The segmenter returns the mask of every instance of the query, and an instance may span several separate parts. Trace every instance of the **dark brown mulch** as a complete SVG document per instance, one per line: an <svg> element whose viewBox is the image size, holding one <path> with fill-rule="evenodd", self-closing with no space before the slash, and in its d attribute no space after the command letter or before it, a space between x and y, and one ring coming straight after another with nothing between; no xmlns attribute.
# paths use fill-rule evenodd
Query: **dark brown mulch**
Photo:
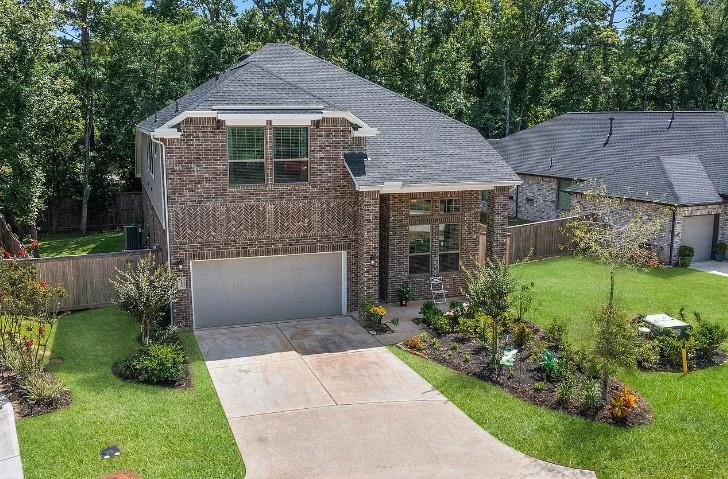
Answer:
<svg viewBox="0 0 728 479"><path fill-rule="evenodd" d="M648 404L639 394L630 388L631 392L638 397L638 405L624 420L616 421L609 413L606 404L598 411L583 411L573 400L567 405L560 404L556 398L555 383L546 381L538 365L538 359L533 352L526 350L518 350L514 368L501 367L492 368L490 364L491 359L489 351L477 339L460 337L456 334L439 335L440 348L434 349L429 341L424 351L411 351L401 344L401 348L428 358L457 371L498 385L515 396L534 404L587 418L591 420L629 427L648 424L654 419ZM624 384L612 376L609 387L609 396L622 389ZM534 338L543 339L543 332L536 326L529 323L534 332ZM577 383L588 377L578 371L575 378ZM500 348L514 346L501 341ZM542 382L544 389L538 389L535 385ZM551 351L558 352L556 348L551 347Z"/></svg>
<svg viewBox="0 0 728 479"><path fill-rule="evenodd" d="M70 392L65 393L62 397L50 404L31 404L28 400L24 392L20 387L17 375L8 370L0 370L0 395L4 395L11 401L16 417L19 418L36 416L55 411L71 404L72 398Z"/></svg>
<svg viewBox="0 0 728 479"><path fill-rule="evenodd" d="M133 471L125 470L127 471L117 471L103 477L103 479L143 479L141 475Z"/></svg>
<svg viewBox="0 0 728 479"><path fill-rule="evenodd" d="M688 358L688 371L705 369L721 365L728 363L728 353L721 351L717 351L709 358ZM646 371L667 372L682 373L682 364L673 364L661 363L653 367L645 367L640 364L640 368Z"/></svg>

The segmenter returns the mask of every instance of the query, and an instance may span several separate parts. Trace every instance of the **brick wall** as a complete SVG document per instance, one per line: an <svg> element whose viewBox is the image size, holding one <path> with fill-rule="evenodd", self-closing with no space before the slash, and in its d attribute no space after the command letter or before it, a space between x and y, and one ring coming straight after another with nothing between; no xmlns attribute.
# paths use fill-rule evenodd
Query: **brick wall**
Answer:
<svg viewBox="0 0 728 479"><path fill-rule="evenodd" d="M645 217L648 221L658 220L662 223L660 230L653 242L661 261L668 264L676 264L678 251L681 244L683 217L711 214L720 214L717 241L728 242L728 205L724 204L684 207L670 207L646 202L626 201L623 206L621 214L626 222L628 218L638 215ZM580 205L588 210L590 202L581 195L573 195L572 206ZM673 211L675 211L674 242L673 241ZM672 257L670 257L670 250L672 242Z"/></svg>
<svg viewBox="0 0 728 479"><path fill-rule="evenodd" d="M145 242L151 247L158 245L160 249L160 253L157 257L158 261L163 262L167 262L166 234L162 225L162 221L159 217L155 209L147 192L144 188L142 191L142 206L144 222L144 229L143 233Z"/></svg>
<svg viewBox="0 0 728 479"><path fill-rule="evenodd" d="M373 281L376 286L378 278L358 261L359 250L368 254L370 247L361 243L379 235L377 211L372 211L371 204L378 204L378 198L369 195L359 198L342 159L342 152L360 150L364 144L351 138L351 126L346 120L334 118L313 122L309 128L309 182L304 184L272 184L272 141L267 141L266 162L268 181L265 185L229 186L228 181L228 165L226 147L226 129L224 123L211 118L188 118L181 124L182 136L178 139L166 139L169 213L172 268L186 280L186 288L173 309L175 323L191 326L191 301L189 277L190 261L223 258L342 251L347 251L348 293L348 309L353 309L358 299L359 286L358 275L366 276L363 288L369 290ZM357 229L371 218L376 223L361 236ZM265 136L271 140L272 128L268 123ZM378 251L378 242L374 241L374 251ZM361 202L365 209L358 209Z"/></svg>
<svg viewBox="0 0 728 479"><path fill-rule="evenodd" d="M524 181L520 186L511 188L509 195L509 201L508 208L510 216L533 221L539 221L559 218L561 215L557 208L557 198L558 180L555 178L520 174L520 178Z"/></svg>
<svg viewBox="0 0 728 479"><path fill-rule="evenodd" d="M506 251L506 239L508 223L508 201L509 187L495 187L490 193L488 197L487 213L488 217L487 232L486 257L492 258L505 259Z"/></svg>
<svg viewBox="0 0 728 479"><path fill-rule="evenodd" d="M472 268L477 260L479 244L479 233L480 191L466 191L464 192L442 192L381 195L381 215L380 228L382 232L380 238L383 243L380 252L382 264L379 271L383 274L380 289L380 295L385 301L394 302L398 300L397 291L400 285L405 282L410 285L413 299L427 299L431 297L429 281L432 275L442 275L445 288L453 296L459 295L465 287L465 279L463 271L439 273L439 261L438 224L455 223L460 224L460 261L466 269ZM431 274L409 275L409 225L422 225L431 225ZM432 215L409 216L410 199L430 198L432 207ZM440 198L460 198L462 211L458 214L446 214L440 211Z"/></svg>

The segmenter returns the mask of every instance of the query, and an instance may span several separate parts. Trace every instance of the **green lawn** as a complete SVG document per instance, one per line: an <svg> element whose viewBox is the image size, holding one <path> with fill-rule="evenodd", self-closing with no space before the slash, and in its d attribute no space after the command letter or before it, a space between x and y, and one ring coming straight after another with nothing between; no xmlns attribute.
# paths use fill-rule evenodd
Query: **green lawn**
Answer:
<svg viewBox="0 0 728 479"><path fill-rule="evenodd" d="M193 389L177 390L134 384L118 380L111 372L111 365L118 358L133 352L136 348L137 324L113 307L75 313L60 320L53 339L53 357L64 358L64 364L48 367L68 385L73 396L73 404L67 408L45 415L19 420L18 427L22 459L27 478L96 479L114 470L127 469L135 470L147 478L163 479L240 478L244 477L244 466L193 335L186 332L182 338L191 363ZM102 460L99 455L100 449L112 444L118 445L122 452L120 458L113 460Z"/></svg>
<svg viewBox="0 0 728 479"><path fill-rule="evenodd" d="M630 430L604 425L525 403L494 386L393 348L394 352L489 432L524 453L559 464L595 470L600 478L669 477L728 477L728 435L725 430L728 413L728 365L692 373L686 376L671 373L621 372L620 377L640 391L650 403L655 413L655 420L651 425ZM588 347L590 334L589 310L605 298L608 283L607 268L572 258L560 258L514 266L515 275L536 282L537 298L529 318L543 325L556 316L568 320L573 341L583 347ZM681 306L701 312L705 318L719 321L728 326L728 311L725 307L728 290L728 278L690 270L666 268L647 273L621 271L617 278L617 290L631 313L668 311L675 314Z"/></svg>
<svg viewBox="0 0 728 479"><path fill-rule="evenodd" d="M62 234L43 237L39 240L41 257L48 257L74 255L81 255L97 253L120 252L123 250L123 231L109 231L83 235L75 234Z"/></svg>

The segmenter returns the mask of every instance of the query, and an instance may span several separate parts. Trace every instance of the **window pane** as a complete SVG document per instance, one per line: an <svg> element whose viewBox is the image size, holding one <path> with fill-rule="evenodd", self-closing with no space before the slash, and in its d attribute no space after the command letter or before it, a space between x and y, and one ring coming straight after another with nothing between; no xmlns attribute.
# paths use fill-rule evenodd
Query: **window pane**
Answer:
<svg viewBox="0 0 728 479"><path fill-rule="evenodd" d="M460 200L456 198L449 198L445 199L440 199L440 211L447 214L458 213L460 212Z"/></svg>
<svg viewBox="0 0 728 479"><path fill-rule="evenodd" d="M431 199L417 199L415 200L410 200L409 211L409 215L420 215L431 214Z"/></svg>
<svg viewBox="0 0 728 479"><path fill-rule="evenodd" d="M254 160L264 160L264 128L228 128L228 160L243 160L247 161Z"/></svg>
<svg viewBox="0 0 728 479"><path fill-rule="evenodd" d="M308 181L308 161L276 161L274 164L274 182L279 183L283 183L304 182Z"/></svg>
<svg viewBox="0 0 728 479"><path fill-rule="evenodd" d="M264 162L260 161L255 162L247 161L242 162L229 162L229 182L231 185L248 184L263 184L265 181L265 173Z"/></svg>
<svg viewBox="0 0 728 479"><path fill-rule="evenodd" d="M409 254L424 253L430 253L430 225L417 225L409 227Z"/></svg>
<svg viewBox="0 0 728 479"><path fill-rule="evenodd" d="M459 243L460 237L459 228L459 224L439 224L439 250L442 252L459 251Z"/></svg>
<svg viewBox="0 0 728 479"><path fill-rule="evenodd" d="M430 274L430 257L429 253L424 255L413 255L409 257L409 274L413 275L416 274Z"/></svg>
<svg viewBox="0 0 728 479"><path fill-rule="evenodd" d="M571 203L571 194L562 190L565 188L567 188L573 185L573 182L569 180L558 180L558 209L561 210L566 210L570 209Z"/></svg>
<svg viewBox="0 0 728 479"><path fill-rule="evenodd" d="M301 159L308 158L308 127L285 127L283 128L274 128L274 159Z"/></svg>
<svg viewBox="0 0 728 479"><path fill-rule="evenodd" d="M439 255L439 272L454 272L459 270L459 253L447 253Z"/></svg>

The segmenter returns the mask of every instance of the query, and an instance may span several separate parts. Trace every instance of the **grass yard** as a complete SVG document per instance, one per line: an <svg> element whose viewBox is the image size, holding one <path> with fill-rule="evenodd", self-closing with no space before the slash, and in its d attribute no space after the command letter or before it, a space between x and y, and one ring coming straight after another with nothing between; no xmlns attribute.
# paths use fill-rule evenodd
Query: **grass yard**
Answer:
<svg viewBox="0 0 728 479"><path fill-rule="evenodd" d="M232 479L244 477L244 466L193 335L187 332L182 336L190 362L193 389L178 390L128 383L114 377L110 367L116 359L131 353L137 346L138 325L123 313L114 308L102 308L72 314L61 319L54 333L52 357L64 358L64 364L49 367L71 390L73 402L69 407L46 415L19 420L18 427L22 459L27 479L53 478L58 479L97 479L115 470L135 470L146 478ZM120 446L122 453L119 459L101 460L99 451L111 444Z"/></svg>
<svg viewBox="0 0 728 479"><path fill-rule="evenodd" d="M599 478L670 477L699 478L728 476L728 434L724 431L728 412L728 365L692 372L688 375L624 371L618 375L641 392L654 409L655 420L651 425L629 430L597 423L525 403L493 385L458 373L429 361L393 348L394 352L489 432L524 453L559 464L595 470ZM604 266L566 257L513 266L514 275L535 282L536 299L528 318L542 325L557 317L568 320L571 340L581 347L588 347L591 329L589 311L605 299L608 291L608 271ZM728 326L726 299L728 292L728 278L690 270L667 268L648 272L620 271L617 277L617 291L629 311L634 314L666 311L675 315L682 305L689 311L697 310L707 319L719 321Z"/></svg>
<svg viewBox="0 0 728 479"><path fill-rule="evenodd" d="M109 231L105 232L93 233L84 235L74 234L60 234L39 238L41 257L49 257L73 255L81 255L97 253L120 252L123 250L123 231Z"/></svg>

